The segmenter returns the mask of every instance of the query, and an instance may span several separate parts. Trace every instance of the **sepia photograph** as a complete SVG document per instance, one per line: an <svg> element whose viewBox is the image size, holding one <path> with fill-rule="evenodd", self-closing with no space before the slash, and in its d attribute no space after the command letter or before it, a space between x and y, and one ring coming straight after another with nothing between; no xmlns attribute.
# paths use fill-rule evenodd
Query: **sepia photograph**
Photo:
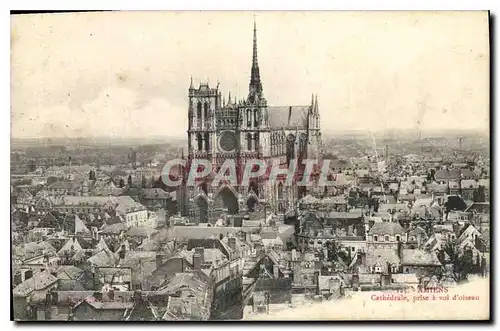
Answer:
<svg viewBox="0 0 500 331"><path fill-rule="evenodd" d="M10 14L10 274L11 319L15 321L102 321L125 322L225 321L387 321L490 320L490 202L491 198L490 135L490 13L486 11L92 11Z"/></svg>

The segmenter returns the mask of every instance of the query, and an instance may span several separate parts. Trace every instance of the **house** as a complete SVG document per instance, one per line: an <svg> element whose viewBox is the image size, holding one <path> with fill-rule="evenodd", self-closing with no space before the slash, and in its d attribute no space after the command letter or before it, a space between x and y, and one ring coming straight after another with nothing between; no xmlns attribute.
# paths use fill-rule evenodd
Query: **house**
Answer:
<svg viewBox="0 0 500 331"><path fill-rule="evenodd" d="M407 235L403 228L398 223L394 222L379 222L373 224L368 233L367 239L367 243L378 246L379 245L394 245L399 242L403 242L403 243L407 241Z"/></svg>
<svg viewBox="0 0 500 331"><path fill-rule="evenodd" d="M23 320L27 319L38 320L44 319L43 315L38 316L36 309L29 308L32 296L44 297L53 289L57 289L57 278L51 274L48 270L42 272L38 272L15 287L12 291L12 300L14 316L14 320Z"/></svg>
<svg viewBox="0 0 500 331"><path fill-rule="evenodd" d="M331 275L323 276L319 275L318 278L318 294L328 299L336 299L340 298L344 295L343 290L345 286L344 281L339 275Z"/></svg>
<svg viewBox="0 0 500 331"><path fill-rule="evenodd" d="M420 275L424 272L431 272L441 267L441 263L438 258L436 252L422 249L404 249L403 251L401 264L403 269L403 273L408 274L413 274Z"/></svg>
<svg viewBox="0 0 500 331"><path fill-rule="evenodd" d="M166 311L162 317L163 320L200 320L205 321L209 319L212 310L213 284L211 281L201 278L195 273L178 273L163 287L157 290L161 294L168 293L170 295Z"/></svg>
<svg viewBox="0 0 500 331"><path fill-rule="evenodd" d="M121 301L100 301L99 298L93 297L89 297L84 300L76 304L71 313L70 314L70 320L77 321L120 321L124 315L126 311L134 306L134 302L130 301L125 302Z"/></svg>
<svg viewBox="0 0 500 331"><path fill-rule="evenodd" d="M425 230L420 227L421 226L414 226L408 230L406 247L410 248L411 249L419 248L424 245L427 241L428 240L428 236Z"/></svg>
<svg viewBox="0 0 500 331"><path fill-rule="evenodd" d="M172 198L170 194L160 188L143 188L139 196L139 202L143 205L148 208L162 209L166 209L168 205L167 204L168 200Z"/></svg>

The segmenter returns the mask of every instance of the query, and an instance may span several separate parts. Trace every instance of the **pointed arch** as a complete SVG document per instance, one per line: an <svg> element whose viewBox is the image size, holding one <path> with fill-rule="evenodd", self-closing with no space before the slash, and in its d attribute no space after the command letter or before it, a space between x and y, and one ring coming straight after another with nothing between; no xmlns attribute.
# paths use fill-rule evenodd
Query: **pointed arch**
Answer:
<svg viewBox="0 0 500 331"><path fill-rule="evenodd" d="M239 209L238 204L238 194L234 188L228 185L223 184L225 185L220 186L215 196L217 200L219 200L222 204L222 206L228 210L229 214L237 214Z"/></svg>
<svg viewBox="0 0 500 331"><path fill-rule="evenodd" d="M292 159L293 160L295 157L295 141L296 139L295 135L291 134L290 133L287 137L286 142L286 150L287 164L289 165Z"/></svg>
<svg viewBox="0 0 500 331"><path fill-rule="evenodd" d="M299 147L298 151L299 155L301 158L305 158L307 153L307 148L308 138L306 133L301 133L299 136Z"/></svg>
<svg viewBox="0 0 500 331"><path fill-rule="evenodd" d="M247 122L247 126L250 127L252 122L251 119L251 111L252 110L248 109L246 111Z"/></svg>
<svg viewBox="0 0 500 331"><path fill-rule="evenodd" d="M258 114L258 109L254 109L253 112L253 121L254 127L258 127L259 123Z"/></svg>

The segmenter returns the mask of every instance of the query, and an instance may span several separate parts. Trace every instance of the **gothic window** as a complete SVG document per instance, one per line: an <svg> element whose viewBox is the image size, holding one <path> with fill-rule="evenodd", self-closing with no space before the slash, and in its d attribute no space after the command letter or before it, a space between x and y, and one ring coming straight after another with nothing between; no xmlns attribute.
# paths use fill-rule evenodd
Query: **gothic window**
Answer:
<svg viewBox="0 0 500 331"><path fill-rule="evenodd" d="M289 165L291 161L295 158L295 137L293 134L289 134L287 138L286 155L287 153L287 164Z"/></svg>
<svg viewBox="0 0 500 331"><path fill-rule="evenodd" d="M247 119L247 126L250 127L252 122L251 119L251 110L249 109L248 108L246 113Z"/></svg>
<svg viewBox="0 0 500 331"><path fill-rule="evenodd" d="M258 117L258 109L254 109L254 125L256 128L259 124Z"/></svg>
<svg viewBox="0 0 500 331"><path fill-rule="evenodd" d="M248 133L247 136L247 148L250 152L252 149L252 137L250 133Z"/></svg>
<svg viewBox="0 0 500 331"><path fill-rule="evenodd" d="M204 135L205 147L205 151L209 151L209 134L207 131Z"/></svg>
<svg viewBox="0 0 500 331"><path fill-rule="evenodd" d="M198 151L202 151L203 149L203 141L201 133L198 133L197 136L197 143ZM201 110L201 107L200 108Z"/></svg>
<svg viewBox="0 0 500 331"><path fill-rule="evenodd" d="M197 105L197 118L200 119L202 118L202 106L201 102L198 102Z"/></svg>
<svg viewBox="0 0 500 331"><path fill-rule="evenodd" d="M208 102L205 102L204 107L204 116L206 120L209 116L209 106Z"/></svg>
<svg viewBox="0 0 500 331"><path fill-rule="evenodd" d="M254 149L257 150L259 145L259 133L254 133Z"/></svg>

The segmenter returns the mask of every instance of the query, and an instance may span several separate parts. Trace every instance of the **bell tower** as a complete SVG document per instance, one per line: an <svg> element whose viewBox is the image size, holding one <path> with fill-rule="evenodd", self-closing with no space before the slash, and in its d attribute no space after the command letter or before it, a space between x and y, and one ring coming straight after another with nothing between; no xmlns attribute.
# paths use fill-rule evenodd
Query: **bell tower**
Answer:
<svg viewBox="0 0 500 331"><path fill-rule="evenodd" d="M212 159L215 151L216 142L215 129L215 114L217 110L221 108L221 94L219 91L219 85L215 88L210 88L208 82L204 83L200 83L198 89L194 88L192 77L189 89L188 131L188 158L191 159L195 158Z"/></svg>

